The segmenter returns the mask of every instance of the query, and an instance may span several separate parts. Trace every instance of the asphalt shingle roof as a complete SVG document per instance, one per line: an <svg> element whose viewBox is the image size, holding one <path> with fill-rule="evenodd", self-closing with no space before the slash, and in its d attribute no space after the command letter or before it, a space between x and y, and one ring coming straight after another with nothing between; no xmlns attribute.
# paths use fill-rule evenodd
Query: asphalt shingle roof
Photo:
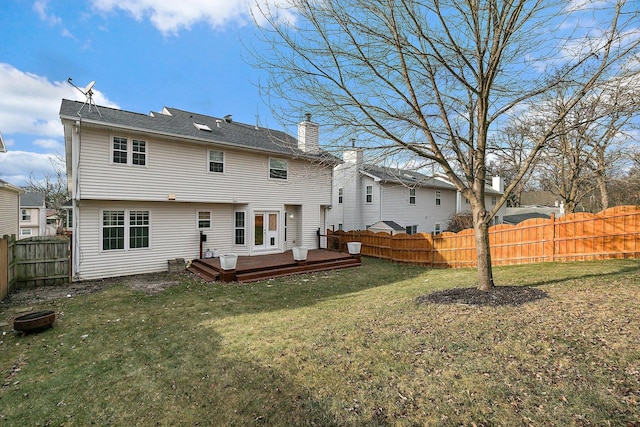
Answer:
<svg viewBox="0 0 640 427"><path fill-rule="evenodd" d="M31 192L26 192L20 196L20 207L43 207L45 202L45 195L41 193Z"/></svg>
<svg viewBox="0 0 640 427"><path fill-rule="evenodd" d="M291 156L309 158L336 163L341 161L323 149L316 153L304 152L297 147L297 139L284 132L233 121L227 121L223 118L219 118L173 108L165 107L162 112L146 114L132 112L101 106L91 106L91 112L88 106L80 102L63 99L60 110L61 119L80 120L79 110L83 121L92 123L151 133L191 139L248 149L252 149ZM211 130L202 130L197 128L195 124L205 125Z"/></svg>
<svg viewBox="0 0 640 427"><path fill-rule="evenodd" d="M411 170L397 169L372 165L364 165L362 169L364 172L379 179L384 182L396 183L411 186L420 186L456 190L455 186L449 183L425 175Z"/></svg>

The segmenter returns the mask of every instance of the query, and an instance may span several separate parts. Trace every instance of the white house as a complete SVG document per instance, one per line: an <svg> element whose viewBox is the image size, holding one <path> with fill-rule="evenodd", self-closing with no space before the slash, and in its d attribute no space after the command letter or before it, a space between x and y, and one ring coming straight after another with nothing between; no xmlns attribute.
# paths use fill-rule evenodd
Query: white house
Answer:
<svg viewBox="0 0 640 427"><path fill-rule="evenodd" d="M44 194L33 192L26 192L20 196L20 238L26 238L47 235L47 209L45 203L45 198Z"/></svg>
<svg viewBox="0 0 640 427"><path fill-rule="evenodd" d="M201 256L201 247L220 253L235 253L239 255L256 255L282 252L295 246L318 248L318 230L326 227L325 213L331 202L332 169L340 161L319 147L318 125L307 116L299 125L297 139L282 132L234 122L231 117L217 118L166 107L159 113L142 114L103 107L82 109L83 103L62 100L60 116L64 126L67 172L72 203L73 233L73 278L80 280L167 270L167 260L178 258L192 259Z"/></svg>
<svg viewBox="0 0 640 427"><path fill-rule="evenodd" d="M0 238L5 235L19 235L19 198L23 190L0 179Z"/></svg>
<svg viewBox="0 0 640 427"><path fill-rule="evenodd" d="M343 163L336 166L334 172L332 207L328 215L329 228L336 230L361 230L370 229L373 225L375 230L389 228L396 235L398 224L409 234L421 232L427 233L444 231L451 216L457 213L463 213L468 209L468 205L452 183L440 178L427 176L416 171L375 166L364 163L362 149L354 148L343 152ZM495 187L486 187L487 206L492 206L502 192L501 179L495 179ZM497 224L504 214L500 212L496 218Z"/></svg>

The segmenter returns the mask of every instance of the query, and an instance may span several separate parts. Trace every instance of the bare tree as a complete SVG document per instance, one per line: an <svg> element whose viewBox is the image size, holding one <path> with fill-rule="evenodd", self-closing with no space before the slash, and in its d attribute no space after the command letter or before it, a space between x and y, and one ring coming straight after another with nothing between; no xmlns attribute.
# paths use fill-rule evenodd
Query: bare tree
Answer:
<svg viewBox="0 0 640 427"><path fill-rule="evenodd" d="M540 127L544 128L546 121L553 122L560 114L564 117L557 129L557 135L550 139L549 144L543 151L541 182L544 187L563 200L566 212L571 213L587 198L592 210L606 209L609 205L607 182L616 169L621 169L630 136L629 132L637 125L633 121L640 113L640 85L634 81L622 81L614 79L593 90L591 96L583 98L568 115L565 107L566 91L571 88L562 88L555 96L537 107ZM598 194L599 202L593 200Z"/></svg>
<svg viewBox="0 0 640 427"><path fill-rule="evenodd" d="M54 174L46 174L41 178L37 178L32 174L25 189L30 192L40 193L44 195L46 208L55 211L58 221L58 233L61 231L60 228L63 223L67 213L63 205L69 200L70 196L68 191L67 180L64 163L64 159L61 157L52 158L51 162L54 170Z"/></svg>
<svg viewBox="0 0 640 427"><path fill-rule="evenodd" d="M287 0L279 3L295 11L296 21L282 19L276 6L262 6L257 22L262 22L262 39L270 44L270 48L254 52L256 63L270 72L265 95L282 101L282 117L299 117L307 111L326 127L341 130L334 142L340 146L348 144L343 135L359 138L359 143L377 151L386 150L435 162L471 205L475 234L479 289L490 290L494 287L488 232L491 219L532 165L540 150L555 133L565 117L602 80L616 74L638 72L622 66L632 60L638 51L637 21L639 12L632 2L610 0L610 5L547 0ZM516 175L492 210L486 209L484 194L489 140L510 118L537 103L541 96L567 81L573 82L574 91L565 95L566 112L541 130ZM595 23L594 31L584 30L580 18L586 13Z"/></svg>

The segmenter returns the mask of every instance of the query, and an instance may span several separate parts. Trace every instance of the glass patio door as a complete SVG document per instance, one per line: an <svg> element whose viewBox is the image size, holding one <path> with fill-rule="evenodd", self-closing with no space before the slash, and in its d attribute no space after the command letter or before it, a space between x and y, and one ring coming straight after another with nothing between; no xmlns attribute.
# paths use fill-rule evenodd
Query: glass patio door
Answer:
<svg viewBox="0 0 640 427"><path fill-rule="evenodd" d="M254 249L259 250L274 249L279 247L278 236L278 218L279 216L277 212L260 212L254 214Z"/></svg>

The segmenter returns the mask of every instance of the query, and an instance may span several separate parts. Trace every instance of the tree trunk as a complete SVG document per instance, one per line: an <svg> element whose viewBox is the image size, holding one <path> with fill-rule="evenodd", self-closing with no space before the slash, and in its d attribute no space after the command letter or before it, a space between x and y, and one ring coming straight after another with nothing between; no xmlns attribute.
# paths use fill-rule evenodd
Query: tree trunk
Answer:
<svg viewBox="0 0 640 427"><path fill-rule="evenodd" d="M474 229L476 248L476 257L478 276L478 289L484 291L490 291L495 287L493 279L492 266L489 239L487 215L486 211L483 210L477 213L474 213Z"/></svg>

